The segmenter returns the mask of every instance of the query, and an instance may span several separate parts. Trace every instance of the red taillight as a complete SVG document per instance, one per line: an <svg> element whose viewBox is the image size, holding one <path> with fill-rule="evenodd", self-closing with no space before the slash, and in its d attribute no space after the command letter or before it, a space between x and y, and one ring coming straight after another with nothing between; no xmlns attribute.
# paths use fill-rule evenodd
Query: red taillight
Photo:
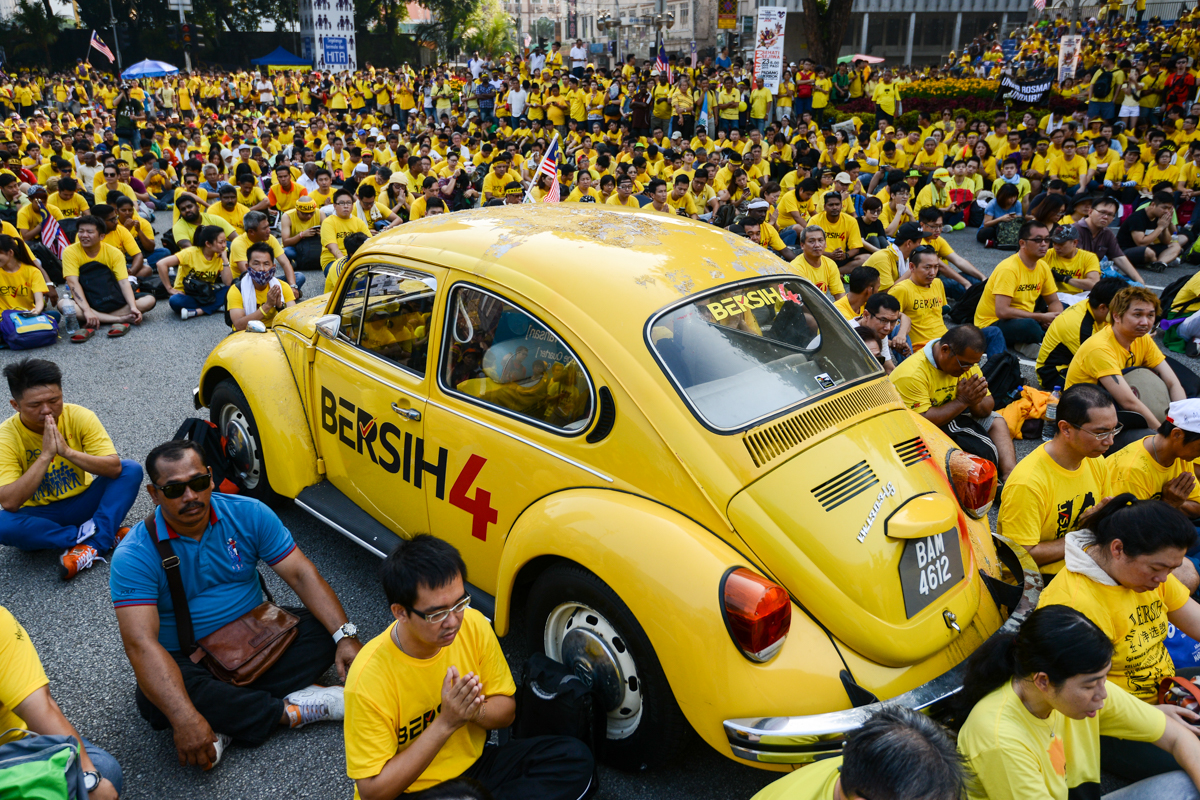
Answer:
<svg viewBox="0 0 1200 800"><path fill-rule="evenodd" d="M782 646L790 627L791 603L786 591L771 581L745 568L739 568L727 574L721 588L725 617L733 639L745 656L757 662L765 662L771 659Z"/></svg>
<svg viewBox="0 0 1200 800"><path fill-rule="evenodd" d="M959 450L951 451L948 461L948 471L957 498L964 511L975 519L983 518L988 513L994 499L997 486L997 474L996 467L991 461Z"/></svg>

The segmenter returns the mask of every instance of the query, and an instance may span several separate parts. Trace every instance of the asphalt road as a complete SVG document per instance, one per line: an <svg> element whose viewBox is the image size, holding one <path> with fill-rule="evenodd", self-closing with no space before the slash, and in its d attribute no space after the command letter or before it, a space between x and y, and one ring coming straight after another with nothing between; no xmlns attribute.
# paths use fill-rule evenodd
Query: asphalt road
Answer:
<svg viewBox="0 0 1200 800"><path fill-rule="evenodd" d="M207 773L178 765L170 732L153 732L137 713L133 699L135 680L123 651L109 597L107 564L99 564L66 584L57 578L57 552L27 553L0 547L0 601L26 627L41 656L58 703L82 734L109 750L124 767L126 799L185 797L203 800L230 798L348 798L354 789L345 774L341 725L324 722L298 731L281 731L258 750L232 749L217 768ZM35 354L57 361L63 369L66 400L87 406L98 414L122 455L140 461L153 446L170 438L184 418L195 415L190 394L207 353L228 332L220 319L204 317L183 322L163 305L148 314L145 323L120 340L109 341L98 335L80 347L63 342ZM288 505L279 514L299 544L333 587L365 639L380 633L391 619L376 577L378 559L297 508ZM615 800L674 797L720 800L748 798L775 776L732 762L695 737L683 762L670 770L632 775L603 769L600 797ZM981 248L970 230L946 237L958 251L986 273L1007 253ZM524 658L519 631L502 642L516 674ZM1146 275L1149 283L1160 288L1186 272L1178 268L1163 275ZM144 493L128 516L131 524L149 512L151 505ZM278 601L294 600L285 585L271 574ZM0 366L22 356L4 349L0 354ZM1018 443L1018 455L1026 454L1036 443Z"/></svg>

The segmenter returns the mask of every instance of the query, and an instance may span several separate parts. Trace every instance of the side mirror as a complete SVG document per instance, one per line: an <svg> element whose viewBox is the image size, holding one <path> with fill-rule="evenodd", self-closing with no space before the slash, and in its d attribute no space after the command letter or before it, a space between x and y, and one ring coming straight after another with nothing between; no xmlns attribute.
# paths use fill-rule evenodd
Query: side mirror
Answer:
<svg viewBox="0 0 1200 800"><path fill-rule="evenodd" d="M332 314L320 317L315 323L315 327L319 335L331 340L336 339L339 331L342 320L340 315Z"/></svg>
<svg viewBox="0 0 1200 800"><path fill-rule="evenodd" d="M267 329L265 324L261 321L257 320L253 320L247 323L246 331L254 333L266 333Z"/></svg>

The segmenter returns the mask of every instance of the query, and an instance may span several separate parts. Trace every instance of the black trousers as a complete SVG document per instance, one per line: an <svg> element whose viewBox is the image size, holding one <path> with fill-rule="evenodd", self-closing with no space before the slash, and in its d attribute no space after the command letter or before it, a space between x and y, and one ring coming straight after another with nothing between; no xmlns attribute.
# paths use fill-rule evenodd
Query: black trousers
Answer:
<svg viewBox="0 0 1200 800"><path fill-rule="evenodd" d="M495 800L578 800L593 795L596 789L595 768L592 753L582 741L569 736L540 736L526 739L513 739L503 745L486 747L477 761L463 773L462 777L474 779L487 788ZM426 791L401 795L406 799L419 799Z"/></svg>
<svg viewBox="0 0 1200 800"><path fill-rule="evenodd" d="M334 663L336 646L327 630L305 607L285 609L300 619L297 637L279 660L252 685L237 687L218 680L202 665L195 664L180 652L171 653L181 672L189 699L215 732L230 735L238 745L250 747L261 745L278 725L284 711L283 698L289 693L313 684ZM137 687L135 698L139 712L156 731L170 728L169 719Z"/></svg>

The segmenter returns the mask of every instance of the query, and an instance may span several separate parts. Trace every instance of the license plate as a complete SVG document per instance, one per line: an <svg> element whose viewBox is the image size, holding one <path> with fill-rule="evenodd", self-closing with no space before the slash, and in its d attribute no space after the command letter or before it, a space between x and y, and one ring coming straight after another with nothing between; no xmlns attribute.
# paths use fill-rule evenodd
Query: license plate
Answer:
<svg viewBox="0 0 1200 800"><path fill-rule="evenodd" d="M965 577L961 554L959 536L956 528L951 528L947 532L919 539L906 540L899 567L899 571L907 617L911 618L924 609Z"/></svg>

